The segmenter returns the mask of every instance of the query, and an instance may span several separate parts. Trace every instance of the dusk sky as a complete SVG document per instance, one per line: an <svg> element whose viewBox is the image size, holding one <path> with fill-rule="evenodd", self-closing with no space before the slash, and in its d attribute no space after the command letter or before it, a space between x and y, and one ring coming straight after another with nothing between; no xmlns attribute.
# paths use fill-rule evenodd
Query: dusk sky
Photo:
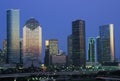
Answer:
<svg viewBox="0 0 120 81"><path fill-rule="evenodd" d="M116 57L120 59L120 0L1 0L0 3L0 48L2 48L2 43L5 38L6 40L6 10L11 9L20 9L20 31L21 35L20 37L22 38L23 25L24 26L26 21L30 18L33 17L37 20L38 20L42 27L43 44L44 46L44 41L47 39L55 39L55 38L59 40L59 48L64 51L67 52L67 36L71 34L72 32L72 21L79 19L85 20L86 26L86 47L88 50L88 38L91 37L95 37L99 35L99 27L100 25L104 25L112 23L114 24L115 39L115 43ZM43 50L43 55L44 53L44 48Z"/></svg>

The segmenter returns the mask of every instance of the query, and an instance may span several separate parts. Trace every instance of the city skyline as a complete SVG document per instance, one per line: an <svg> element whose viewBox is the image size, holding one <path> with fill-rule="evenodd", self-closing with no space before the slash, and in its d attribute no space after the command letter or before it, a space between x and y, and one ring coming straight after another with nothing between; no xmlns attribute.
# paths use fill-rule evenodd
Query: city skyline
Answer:
<svg viewBox="0 0 120 81"><path fill-rule="evenodd" d="M82 19L86 21L86 46L87 50L88 37L95 37L99 35L99 26L104 24L108 24L112 23L115 24L115 36L120 35L119 30L119 25L120 27L119 20L120 19L118 14L120 13L118 10L114 10L117 9L119 6L120 1L114 1L112 0L107 3L107 1L97 1L99 2L94 1L94 3L93 7L91 1L88 5L89 1L70 1L67 5L67 1L58 1L58 2L53 0L53 1L49 1L46 3L47 1L37 1L32 3L30 0L30 5L35 4L38 2L40 4L44 3L41 7L41 5L37 6L31 7L30 6L25 8L20 5L26 5L28 1L21 1L17 3L16 4L14 0L12 2L11 0L9 5L7 2L9 3L9 1L5 0L6 1L1 2L1 8L0 12L1 14L0 16L2 20L1 25L0 27L2 28L0 31L0 46L2 49L2 42L5 38L6 40L6 18L4 14L6 14L6 10L8 9L12 9L16 8L20 9L21 13L21 19L20 32L22 33L22 29L25 22L27 20L32 16L38 20L41 24L43 28L43 46L44 44L44 40L47 39L56 38L59 40L60 44L59 43L60 48L66 52L67 52L67 37L71 32L71 22L74 20L78 19ZM120 56L119 53L119 43L120 37L118 36L119 37L114 37L116 38L115 43L116 53L118 57ZM80 4L83 6L78 5L79 9L76 5L72 6L71 7L72 3L73 2L73 4ZM32 12L32 11L37 13L38 10L39 14L30 13ZM59 11L59 10L64 13L59 14ZM40 10L39 10L36 8L40 6ZM49 14L44 12L49 12L47 11L51 12ZM100 7L101 4L103 4L101 9ZM62 8L62 6L59 5L64 4ZM65 11L66 8L69 11ZM89 12L89 8L91 10L91 12ZM64 9L63 10L63 7L67 7ZM71 12L73 14L68 14ZM77 8L77 9L74 10L74 8ZM104 12L103 14L102 12L103 10ZM101 12L102 14L98 14ZM51 3L49 4L48 4L49 2ZM90 3L91 5L91 7L90 7ZM48 5L48 7L44 7L47 6ZM105 9L102 8L106 7L105 8ZM53 6L51 5L54 4ZM83 5L86 4L85 6ZM106 5L108 4L108 6ZM34 9L35 7L35 11ZM87 11L88 13L87 15ZM63 31L64 29L64 33ZM22 34L21 35L22 38ZM55 7L56 5L56 8ZM115 7L112 7L113 6ZM51 8L48 8L49 7ZM97 8L94 8L95 7ZM33 10L30 10L31 9ZM49 10L50 9L52 10ZM54 13L56 14L53 14ZM90 13L92 14L89 14ZM95 15L96 14L98 15Z"/></svg>

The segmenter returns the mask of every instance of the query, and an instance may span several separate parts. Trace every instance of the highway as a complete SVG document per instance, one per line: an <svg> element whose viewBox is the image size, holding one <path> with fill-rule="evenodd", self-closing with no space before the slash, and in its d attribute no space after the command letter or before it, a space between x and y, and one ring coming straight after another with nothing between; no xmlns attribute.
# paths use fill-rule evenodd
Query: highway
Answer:
<svg viewBox="0 0 120 81"><path fill-rule="evenodd" d="M27 77L33 77L31 76L36 77L48 77L48 76L52 78L53 77L56 79L69 79L71 77L72 79L72 75L75 76L73 75L78 75L76 78L77 79L81 79L87 77L87 78L94 78L107 81L120 81L120 78L116 77L118 78L114 77L110 76L112 77L106 77L102 76L98 77L93 77L94 76L93 74L92 77L90 76L92 75L86 75L88 76L82 77L84 73L87 74L87 72L35 72L33 73L20 73L6 74L0 74L0 78L1 80L7 78L20 78L24 77L22 78ZM56 77L56 75L58 76L60 77ZM74 77L73 78L75 79Z"/></svg>
<svg viewBox="0 0 120 81"><path fill-rule="evenodd" d="M48 76L60 75L58 76L65 75L81 75L86 73L87 75L87 72L35 72L33 73L20 73L6 74L0 74L0 78L4 78L15 77L28 77L32 75L36 75L37 76L38 75L42 76L46 76L50 75Z"/></svg>

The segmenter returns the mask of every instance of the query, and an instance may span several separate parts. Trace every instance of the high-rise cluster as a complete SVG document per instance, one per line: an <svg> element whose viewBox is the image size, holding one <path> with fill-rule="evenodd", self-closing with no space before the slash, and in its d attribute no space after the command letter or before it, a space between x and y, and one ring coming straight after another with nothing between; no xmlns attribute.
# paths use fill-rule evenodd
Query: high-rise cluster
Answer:
<svg viewBox="0 0 120 81"><path fill-rule="evenodd" d="M67 41L68 51L68 55L65 55L65 52L63 52L60 50L59 49L58 43L58 39L50 39L45 41L45 55L44 62L46 66L62 65L66 65L66 63L69 65L80 67L85 67L87 63L89 63L93 64L97 62L101 63L101 64L105 63L114 62L115 60L115 54L114 35L114 24L102 25L99 28L99 36L95 38L96 37L90 37L88 43L88 51L86 48L86 40L85 21L83 20L76 20L72 22L72 31L71 35L68 36ZM32 65L39 67L42 61L42 28L38 21L34 18L29 18L31 19L27 20L23 28L23 37L24 38L20 39L20 11L17 9L10 9L12 10L7 10L7 40L4 40L4 44L3 42L4 47L3 51L0 51L0 53L4 53L5 54L6 62L10 64L20 64L22 63L26 68L26 66L29 67ZM1 60L0 63L2 62ZM87 54L86 52L87 50ZM7 51L7 55L6 53Z"/></svg>
<svg viewBox="0 0 120 81"><path fill-rule="evenodd" d="M42 29L38 21L33 18L30 18L26 23L23 29L23 38L24 39L20 40L20 11L17 9L12 9L7 11L7 63L12 64L16 64L23 63L26 67L26 65L29 66L33 64L36 66L39 66L41 63L42 58L41 60L42 55L41 57L42 51Z"/></svg>
<svg viewBox="0 0 120 81"><path fill-rule="evenodd" d="M68 65L71 65L84 67L88 61L90 64L94 64L98 62L98 63L102 64L109 63L113 63L115 60L115 54L114 37L114 26L113 24L103 25L99 27L99 35L96 39L96 42L95 39L93 37L89 39L88 44L88 54L86 54L86 45L85 41L86 43L85 37L86 39L85 32L85 21L83 20L77 20L72 22L72 35L68 36ZM88 60L86 63L87 58Z"/></svg>
<svg viewBox="0 0 120 81"><path fill-rule="evenodd" d="M62 53L64 52L60 52L58 46L58 40L56 39L49 39L51 40L46 40L45 43L45 57L44 62L46 66L50 66L59 65L66 65L66 55Z"/></svg>

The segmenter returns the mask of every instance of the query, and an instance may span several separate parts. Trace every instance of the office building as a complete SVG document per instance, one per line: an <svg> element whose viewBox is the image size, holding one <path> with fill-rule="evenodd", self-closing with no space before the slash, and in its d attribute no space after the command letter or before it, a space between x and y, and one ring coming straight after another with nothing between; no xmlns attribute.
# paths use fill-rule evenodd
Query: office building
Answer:
<svg viewBox="0 0 120 81"><path fill-rule="evenodd" d="M99 63L103 62L102 61L101 49L100 38L100 36L97 36L96 39L96 50L97 62Z"/></svg>
<svg viewBox="0 0 120 81"><path fill-rule="evenodd" d="M57 65L58 66L66 66L66 55L64 54L60 54L62 55L51 55L51 65L53 66Z"/></svg>
<svg viewBox="0 0 120 81"><path fill-rule="evenodd" d="M85 21L83 20L75 20L77 21L73 21L72 24L72 54L73 64L74 66L78 66L85 67L86 61L86 48L85 41L86 43L85 34Z"/></svg>
<svg viewBox="0 0 120 81"><path fill-rule="evenodd" d="M95 62L96 61L95 48L95 41L93 37L92 36L89 40L88 55L88 61L91 62Z"/></svg>
<svg viewBox="0 0 120 81"><path fill-rule="evenodd" d="M19 36L20 38L19 34L20 30L19 31L20 25L20 11L17 9L10 9L12 10L7 10L7 63L14 64L20 63L20 46L19 39L20 41Z"/></svg>
<svg viewBox="0 0 120 81"><path fill-rule="evenodd" d="M37 67L39 67L41 63L42 59L42 29L38 21L33 18L29 18L31 19L27 20L23 29L23 61L24 67L27 67L33 65Z"/></svg>
<svg viewBox="0 0 120 81"><path fill-rule="evenodd" d="M67 39L67 43L68 51L67 61L67 65L72 65L72 35L69 35Z"/></svg>
<svg viewBox="0 0 120 81"><path fill-rule="evenodd" d="M20 64L23 64L23 39L21 37L20 42Z"/></svg>
<svg viewBox="0 0 120 81"><path fill-rule="evenodd" d="M56 39L49 39L51 40L46 40L45 43L45 57L44 61L46 66L50 66L52 63L52 58L51 60L52 57L50 56L54 55L58 55L58 40Z"/></svg>
<svg viewBox="0 0 120 81"><path fill-rule="evenodd" d="M114 62L115 58L115 52L114 39L114 25L112 24L108 24L110 25L103 25L99 27L100 29L98 30L100 30L99 34L100 32L100 37L101 51L101 55L102 63L107 62Z"/></svg>

